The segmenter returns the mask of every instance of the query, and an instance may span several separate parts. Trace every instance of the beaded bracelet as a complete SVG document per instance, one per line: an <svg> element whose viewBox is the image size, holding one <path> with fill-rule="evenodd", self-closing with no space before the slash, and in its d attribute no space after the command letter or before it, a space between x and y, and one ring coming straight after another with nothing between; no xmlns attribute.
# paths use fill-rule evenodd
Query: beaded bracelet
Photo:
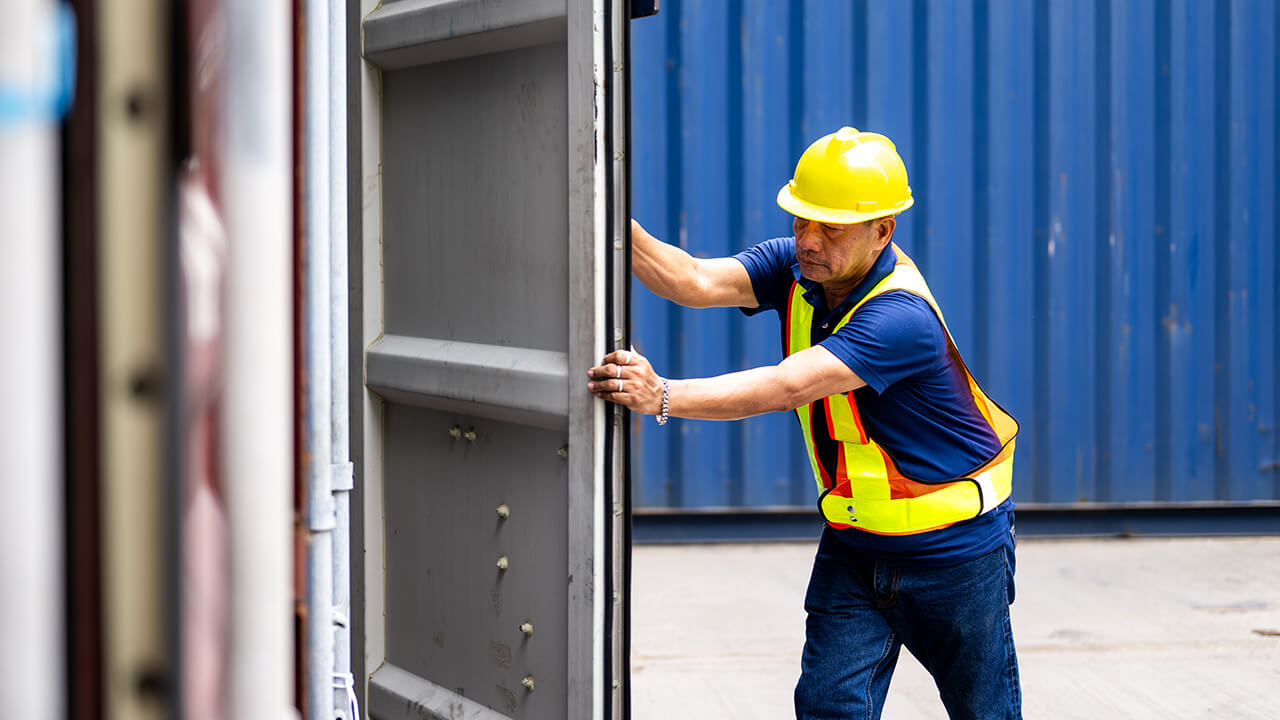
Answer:
<svg viewBox="0 0 1280 720"><path fill-rule="evenodd" d="M661 409L661 413L656 419L658 425L664 425L668 422L669 399L669 385L668 380L664 378L660 378L663 386L663 395Z"/></svg>

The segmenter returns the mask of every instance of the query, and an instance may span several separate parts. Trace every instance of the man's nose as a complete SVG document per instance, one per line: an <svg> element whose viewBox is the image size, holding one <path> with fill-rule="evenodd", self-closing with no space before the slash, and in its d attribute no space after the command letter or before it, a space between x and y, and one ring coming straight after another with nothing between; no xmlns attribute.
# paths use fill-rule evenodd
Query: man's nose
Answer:
<svg viewBox="0 0 1280 720"><path fill-rule="evenodd" d="M821 248L821 243L817 233L813 229L813 223L807 221L801 228L796 238L797 244L804 250L808 252L818 252Z"/></svg>

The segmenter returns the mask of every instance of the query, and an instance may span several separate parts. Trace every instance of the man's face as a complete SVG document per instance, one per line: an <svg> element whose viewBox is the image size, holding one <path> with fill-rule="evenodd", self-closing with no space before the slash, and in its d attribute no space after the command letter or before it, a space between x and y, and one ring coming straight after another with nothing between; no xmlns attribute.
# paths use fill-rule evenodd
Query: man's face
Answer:
<svg viewBox="0 0 1280 720"><path fill-rule="evenodd" d="M813 281L823 283L856 283L866 275L891 237L896 221L893 216L858 223L841 225L826 223L795 217L793 224L797 257L803 277Z"/></svg>

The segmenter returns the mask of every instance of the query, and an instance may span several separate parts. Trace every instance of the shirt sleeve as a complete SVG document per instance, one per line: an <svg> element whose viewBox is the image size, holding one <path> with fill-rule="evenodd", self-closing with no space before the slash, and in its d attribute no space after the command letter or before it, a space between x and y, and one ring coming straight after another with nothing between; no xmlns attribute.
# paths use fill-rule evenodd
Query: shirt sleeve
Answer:
<svg viewBox="0 0 1280 720"><path fill-rule="evenodd" d="M791 268L795 261L794 241L790 237L769 239L732 256L744 265L750 277L757 304L757 308L740 308L748 316L785 306L785 297L779 297L789 289L794 278Z"/></svg>
<svg viewBox="0 0 1280 720"><path fill-rule="evenodd" d="M892 291L866 302L845 325L819 344L841 360L879 395L895 382L930 369L945 361L947 350L945 335L940 322L927 302L919 296L902 291Z"/></svg>

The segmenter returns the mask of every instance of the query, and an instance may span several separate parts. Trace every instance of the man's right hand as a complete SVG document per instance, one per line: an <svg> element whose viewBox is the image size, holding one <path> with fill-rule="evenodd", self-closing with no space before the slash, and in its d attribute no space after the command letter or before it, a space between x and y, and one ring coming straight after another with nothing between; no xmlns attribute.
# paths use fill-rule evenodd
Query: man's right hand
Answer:
<svg viewBox="0 0 1280 720"><path fill-rule="evenodd" d="M648 360L633 350L617 350L606 355L601 361L601 365L588 369L588 389L599 398L620 404L638 412L657 415L661 412L664 389L663 381L653 369Z"/></svg>

